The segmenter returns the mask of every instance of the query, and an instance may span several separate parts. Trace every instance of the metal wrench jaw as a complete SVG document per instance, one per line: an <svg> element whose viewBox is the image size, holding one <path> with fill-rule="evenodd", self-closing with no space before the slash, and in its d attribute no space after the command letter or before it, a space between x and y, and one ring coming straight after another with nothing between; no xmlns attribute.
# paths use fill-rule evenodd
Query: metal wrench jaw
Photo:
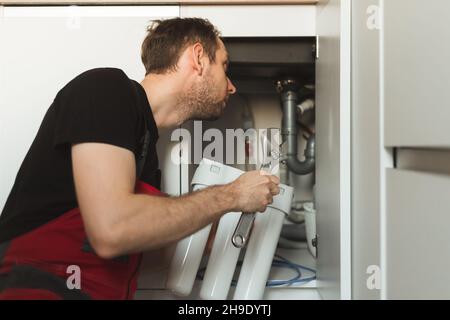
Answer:
<svg viewBox="0 0 450 320"><path fill-rule="evenodd" d="M248 241L253 224L256 214L257 213L242 213L241 217L239 221L233 234L232 241L233 245L237 248L241 248L245 247L245 246Z"/></svg>

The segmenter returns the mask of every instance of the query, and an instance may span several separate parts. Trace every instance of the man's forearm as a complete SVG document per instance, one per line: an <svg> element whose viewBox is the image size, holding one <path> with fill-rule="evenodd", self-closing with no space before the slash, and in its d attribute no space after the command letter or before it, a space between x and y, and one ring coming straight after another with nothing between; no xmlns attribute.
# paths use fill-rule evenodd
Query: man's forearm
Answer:
<svg viewBox="0 0 450 320"><path fill-rule="evenodd" d="M179 197L163 197L134 194L123 200L121 206L120 218L115 219L111 232L112 238L107 255L112 257L134 252L138 252L160 247L181 239L197 231L203 227L217 220L224 214L233 210L237 206L231 185L223 185L209 188Z"/></svg>

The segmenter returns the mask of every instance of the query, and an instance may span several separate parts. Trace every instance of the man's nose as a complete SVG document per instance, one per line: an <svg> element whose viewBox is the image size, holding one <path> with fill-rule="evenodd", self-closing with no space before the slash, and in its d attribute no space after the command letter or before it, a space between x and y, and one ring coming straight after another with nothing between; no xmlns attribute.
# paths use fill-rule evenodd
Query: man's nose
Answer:
<svg viewBox="0 0 450 320"><path fill-rule="evenodd" d="M235 93L236 92L236 88L229 78L227 78L228 82L228 91L230 95L231 93L231 95Z"/></svg>

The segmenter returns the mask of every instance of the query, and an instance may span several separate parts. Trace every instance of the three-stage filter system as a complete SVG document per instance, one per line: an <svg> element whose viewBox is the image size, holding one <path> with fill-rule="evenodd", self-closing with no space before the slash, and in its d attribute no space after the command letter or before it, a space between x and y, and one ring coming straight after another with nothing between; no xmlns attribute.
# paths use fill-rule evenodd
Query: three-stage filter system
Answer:
<svg viewBox="0 0 450 320"><path fill-rule="evenodd" d="M255 219L251 237L248 244L233 299L262 299L266 283L285 216L290 211L293 194L293 188L285 185L280 185L280 194L274 197L273 202L263 214L258 214ZM233 235L242 213L227 213L220 220L200 291L200 298L205 299L223 300L227 298L239 257L241 249L233 245L232 240ZM180 295L188 296L192 291L203 254L211 229L211 224L196 233L180 241L177 245L168 275L167 288ZM195 191L213 185L230 183L239 177L244 171L203 158L191 182Z"/></svg>
<svg viewBox="0 0 450 320"><path fill-rule="evenodd" d="M292 187L280 183L280 193L273 198L273 203L269 205L264 213L255 215L252 228L251 236L248 241L233 298L237 300L259 300L263 298L267 282L283 224L286 216L290 213L294 191ZM211 251L201 285L200 294L200 299L221 300L227 300L242 248L232 241L244 216L250 213L231 212L224 215L219 222ZM212 226L208 226L178 242L170 267L166 287L178 295L187 296L192 292ZM277 82L277 88L281 95L283 106L283 116L282 133L284 141L288 144L288 151L286 157L286 164L291 171L298 174L308 174L314 170L314 137L309 139L305 153L305 161L301 162L297 158L297 130L296 123L297 95L298 87L294 80L286 80ZM215 185L226 184L236 180L244 171L207 159L203 159L197 168L191 183L194 191Z"/></svg>

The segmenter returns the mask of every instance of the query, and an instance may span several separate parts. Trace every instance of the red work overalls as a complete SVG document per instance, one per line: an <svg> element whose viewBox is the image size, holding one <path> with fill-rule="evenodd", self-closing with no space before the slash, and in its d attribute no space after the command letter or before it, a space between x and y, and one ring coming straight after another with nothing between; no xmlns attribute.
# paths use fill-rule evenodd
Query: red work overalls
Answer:
<svg viewBox="0 0 450 320"><path fill-rule="evenodd" d="M137 287L138 271L141 259L141 254L134 254L110 260L106 260L98 257L89 245L79 208L75 208L40 227L14 239L7 243L0 245L0 299L132 299ZM156 195L163 195L158 189L139 181L136 186L136 192L141 194ZM68 284L68 280L74 273L73 265L79 270L81 289L72 288Z"/></svg>

